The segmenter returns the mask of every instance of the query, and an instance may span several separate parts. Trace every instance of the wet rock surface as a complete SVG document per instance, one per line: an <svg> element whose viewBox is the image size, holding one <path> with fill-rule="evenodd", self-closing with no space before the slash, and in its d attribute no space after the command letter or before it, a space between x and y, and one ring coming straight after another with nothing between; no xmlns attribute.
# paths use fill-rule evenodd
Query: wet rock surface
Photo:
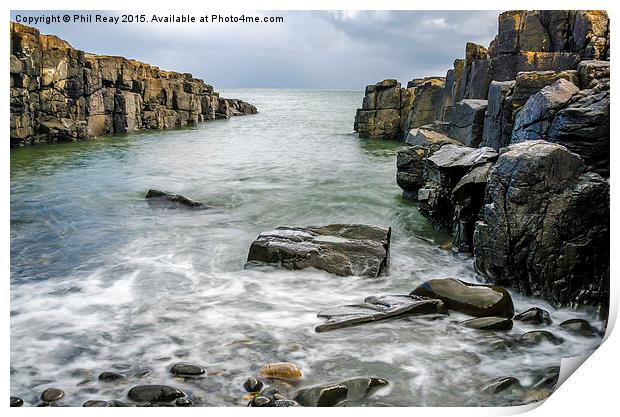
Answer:
<svg viewBox="0 0 620 417"><path fill-rule="evenodd" d="M246 391L251 393L256 392L260 392L263 388L264 387L264 383L258 379L256 378L250 377L252 378L248 378L244 383L243 386Z"/></svg>
<svg viewBox="0 0 620 417"><path fill-rule="evenodd" d="M552 322L549 312L537 307L533 307L516 315L512 320L520 321L528 324L537 325L550 325Z"/></svg>
<svg viewBox="0 0 620 417"><path fill-rule="evenodd" d="M511 319L514 314L514 307L509 293L505 289L493 285L473 284L450 278L446 279L435 279L427 281L416 288L411 294L424 297L441 300L449 310L459 311L465 314L477 317L489 317L496 316Z"/></svg>
<svg viewBox="0 0 620 417"><path fill-rule="evenodd" d="M128 379L126 375L114 372L105 371L100 374L99 373L98 379L99 381L106 382L114 382L123 380Z"/></svg>
<svg viewBox="0 0 620 417"><path fill-rule="evenodd" d="M374 296L366 298L363 303L336 307L321 311L317 316L328 320L323 324L316 326L315 331L321 332L383 320L397 318L410 315L441 314L447 314L447 311L442 301L435 299L429 299L416 296L406 295L390 295L377 297Z"/></svg>
<svg viewBox="0 0 620 417"><path fill-rule="evenodd" d="M288 269L296 270L312 267L341 276L355 275L369 277L377 277L387 269L389 256L389 246L391 230L389 227L358 224L336 224L320 227L315 226L301 227L280 227L268 232L261 233L251 245L247 261L246 267L257 263L276 264Z"/></svg>
<svg viewBox="0 0 620 417"><path fill-rule="evenodd" d="M183 392L170 386L162 385L139 385L130 389L127 395L130 400L136 403L149 403L170 402L186 395Z"/></svg>
<svg viewBox="0 0 620 417"><path fill-rule="evenodd" d="M302 378L302 372L300 368L296 365L292 363L286 362L281 362L279 363L274 363L266 365L259 370L259 375L264 378L280 379L285 380L297 380Z"/></svg>
<svg viewBox="0 0 620 417"><path fill-rule="evenodd" d="M479 318L471 319L461 322L463 326L479 330L498 331L506 331L511 330L513 326L513 322L509 319L504 317L483 317Z"/></svg>
<svg viewBox="0 0 620 417"><path fill-rule="evenodd" d="M23 399L19 397L13 396L11 396L10 399L10 407L21 407L24 403Z"/></svg>
<svg viewBox="0 0 620 417"><path fill-rule="evenodd" d="M367 397L388 384L386 380L379 378L358 378L334 384L330 384L304 389L300 391L295 395L295 399L301 406L312 407L329 407L336 406L344 402L355 402Z"/></svg>
<svg viewBox="0 0 620 417"><path fill-rule="evenodd" d="M153 189L149 189L147 192L145 197L149 204L161 205L172 208L183 207L197 209L204 209L209 207L205 204L194 200L182 195Z"/></svg>
<svg viewBox="0 0 620 417"><path fill-rule="evenodd" d="M519 391L523 390L523 387L518 379L513 377L501 377L489 382L487 385L482 388L482 391L491 394L497 394L501 393Z"/></svg>
<svg viewBox="0 0 620 417"><path fill-rule="evenodd" d="M55 388L47 388L41 395L41 400L47 403L50 403L58 401L64 398L65 394L63 390Z"/></svg>
<svg viewBox="0 0 620 417"><path fill-rule="evenodd" d="M600 335L599 330L592 326L588 321L581 319L569 319L559 324L560 328L575 334L586 337L595 337Z"/></svg>
<svg viewBox="0 0 620 417"><path fill-rule="evenodd" d="M205 369L198 365L193 364L185 362L178 362L173 365L170 370L171 373L176 376L189 378L202 376L206 373Z"/></svg>
<svg viewBox="0 0 620 417"><path fill-rule="evenodd" d="M556 336L550 332L541 330L537 330L535 331L527 332L521 336L520 341L527 345L537 345L545 343L553 344L554 345L559 345L565 341L561 338Z"/></svg>

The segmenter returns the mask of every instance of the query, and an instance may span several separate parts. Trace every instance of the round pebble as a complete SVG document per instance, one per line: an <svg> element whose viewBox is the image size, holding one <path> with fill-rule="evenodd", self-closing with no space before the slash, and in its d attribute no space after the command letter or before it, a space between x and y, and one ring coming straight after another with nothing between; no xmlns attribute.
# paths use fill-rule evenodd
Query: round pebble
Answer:
<svg viewBox="0 0 620 417"><path fill-rule="evenodd" d="M10 399L10 407L20 407L22 406L24 402L22 401L24 400L19 397L11 396Z"/></svg>
<svg viewBox="0 0 620 417"><path fill-rule="evenodd" d="M61 390L56 388L48 388L41 394L41 398L43 401L48 403L57 401L63 398L65 395L64 391Z"/></svg>
<svg viewBox="0 0 620 417"><path fill-rule="evenodd" d="M244 389L248 392L260 392L263 388L264 387L264 383L260 380L256 378L252 377L246 380L243 385Z"/></svg>

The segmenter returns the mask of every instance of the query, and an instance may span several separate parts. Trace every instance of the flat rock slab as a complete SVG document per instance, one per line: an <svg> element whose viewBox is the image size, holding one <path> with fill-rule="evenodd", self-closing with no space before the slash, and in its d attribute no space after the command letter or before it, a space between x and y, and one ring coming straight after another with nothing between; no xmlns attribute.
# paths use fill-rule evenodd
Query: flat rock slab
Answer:
<svg viewBox="0 0 620 417"><path fill-rule="evenodd" d="M165 205L172 208L180 207L184 207L196 209L204 209L209 207L205 204L194 200L182 195L153 189L149 189L145 197L150 204L157 203Z"/></svg>
<svg viewBox="0 0 620 417"><path fill-rule="evenodd" d="M448 314L443 302L436 299L429 299L421 297L408 295L388 295L378 297L372 296L365 299L363 303L351 305L347 305L331 308L320 312L316 317L328 319L325 323L317 326L315 330L319 332L354 326L361 324L366 323L409 315L440 314Z"/></svg>
<svg viewBox="0 0 620 417"><path fill-rule="evenodd" d="M341 276L354 276L377 277L387 268L389 260L389 247L391 231L391 227L359 224L334 224L320 227L315 226L299 227L279 227L271 231L261 233L251 246L249 252L246 267L258 264L275 264L291 270L296 270L312 267Z"/></svg>
<svg viewBox="0 0 620 417"><path fill-rule="evenodd" d="M417 287L410 295L414 295L442 300L448 309L462 312L462 313L477 317L490 317L492 316L503 317L511 319L514 314L514 307L510 294L503 288L493 285L488 285L467 283L453 278L447 278L445 279L433 279L425 282Z"/></svg>

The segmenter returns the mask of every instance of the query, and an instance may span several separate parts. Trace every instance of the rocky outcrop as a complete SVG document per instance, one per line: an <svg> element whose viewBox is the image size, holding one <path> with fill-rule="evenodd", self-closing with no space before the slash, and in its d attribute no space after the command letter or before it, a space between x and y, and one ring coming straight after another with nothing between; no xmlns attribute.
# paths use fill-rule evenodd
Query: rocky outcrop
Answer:
<svg viewBox="0 0 620 417"><path fill-rule="evenodd" d="M452 107L451 120L450 137L463 143L464 145L472 147L478 147L482 141L484 120L487 107L487 100L475 99L465 99L458 102Z"/></svg>
<svg viewBox="0 0 620 417"><path fill-rule="evenodd" d="M352 275L370 277L377 277L387 269L389 257L389 249L391 229L387 227L358 224L335 224L321 227L312 226L303 227L280 227L268 232L261 233L252 244L250 248L246 266L251 266L257 264L276 264L288 269L296 270L312 267L341 276L347 276Z"/></svg>
<svg viewBox="0 0 620 417"><path fill-rule="evenodd" d="M75 141L112 133L127 133L147 129L164 129L195 124L207 120L256 113L256 107L240 100L220 98L210 85L187 74L165 71L151 65L121 57L93 55L73 48L66 42L53 35L44 35L34 28L11 22L10 92L11 124L11 146L20 146L46 142Z"/></svg>
<svg viewBox="0 0 620 417"><path fill-rule="evenodd" d="M374 85L370 85L366 87L365 96L363 102L362 109L358 109L355 119L354 130L358 132L360 137L367 138L386 138L390 139L400 137L401 133L401 85L395 80L385 80Z"/></svg>
<svg viewBox="0 0 620 417"><path fill-rule="evenodd" d="M562 146L544 141L529 141L510 146L499 158L491 173L486 192L485 204L474 234L475 269L496 282L508 284L526 294L540 295L558 306L573 303L600 305L607 302L609 279L609 183L597 174L588 172L582 159Z"/></svg>
<svg viewBox="0 0 620 417"><path fill-rule="evenodd" d="M484 122L481 146L491 147L497 151L510 143L513 125L512 112L512 96L516 80L509 81L494 81L490 84Z"/></svg>

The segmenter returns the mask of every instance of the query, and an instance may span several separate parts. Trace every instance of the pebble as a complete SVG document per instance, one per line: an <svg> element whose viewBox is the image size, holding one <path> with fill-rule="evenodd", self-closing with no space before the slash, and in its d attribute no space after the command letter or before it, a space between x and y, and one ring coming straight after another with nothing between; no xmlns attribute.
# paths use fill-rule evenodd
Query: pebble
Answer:
<svg viewBox="0 0 620 417"><path fill-rule="evenodd" d="M259 373L261 377L269 378L289 380L296 380L302 378L302 373L299 367L293 363L285 362L275 363L269 364L265 366L261 369Z"/></svg>
<svg viewBox="0 0 620 417"><path fill-rule="evenodd" d="M192 377L197 377L206 373L205 369L197 365L189 363L183 362L178 362L171 367L170 372L174 375L178 377L185 377L183 378Z"/></svg>
<svg viewBox="0 0 620 417"><path fill-rule="evenodd" d="M82 407L108 407L111 405L107 402L109 401L101 400L87 400L87 401L83 403Z"/></svg>
<svg viewBox="0 0 620 417"><path fill-rule="evenodd" d="M24 402L22 401L24 400L19 397L11 396L10 399L10 407L20 407L22 406Z"/></svg>
<svg viewBox="0 0 620 417"><path fill-rule="evenodd" d="M193 405L193 403L190 399L182 397L183 398L179 398L175 401L175 405L178 407L188 407Z"/></svg>
<svg viewBox="0 0 620 417"><path fill-rule="evenodd" d="M250 378L249 378L244 382L243 386L246 391L251 393L255 392L259 392L263 389L264 385L264 383L260 380L256 378L252 377Z"/></svg>
<svg viewBox="0 0 620 417"><path fill-rule="evenodd" d="M65 395L64 391L61 390L56 388L48 388L41 394L41 398L43 402L49 403L57 401L63 398Z"/></svg>
<svg viewBox="0 0 620 417"><path fill-rule="evenodd" d="M103 382L114 382L126 379L126 376L122 374L113 372L109 372L105 371L107 372L102 372L98 377L99 380Z"/></svg>
<svg viewBox="0 0 620 417"><path fill-rule="evenodd" d="M175 388L164 385L139 385L130 389L128 393L128 398L134 402L139 403L169 402L185 396L183 392Z"/></svg>
<svg viewBox="0 0 620 417"><path fill-rule="evenodd" d="M274 406L274 401L264 396L255 396L248 404L249 407L270 407Z"/></svg>

